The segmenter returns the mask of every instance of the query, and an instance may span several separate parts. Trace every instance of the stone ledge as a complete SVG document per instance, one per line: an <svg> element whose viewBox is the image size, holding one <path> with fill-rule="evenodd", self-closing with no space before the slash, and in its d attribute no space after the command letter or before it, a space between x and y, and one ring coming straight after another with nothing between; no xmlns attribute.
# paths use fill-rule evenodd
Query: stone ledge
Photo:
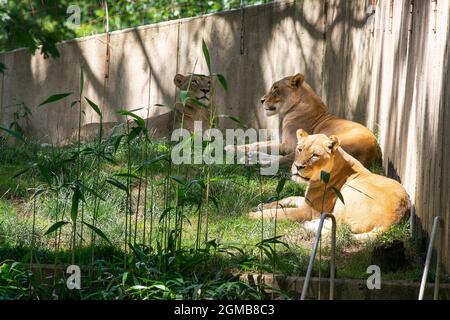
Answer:
<svg viewBox="0 0 450 320"><path fill-rule="evenodd" d="M369 290L366 285L366 280L337 278L335 281L335 300L417 300L420 286L419 282L386 280L381 282L381 289L377 290ZM276 275L266 274L262 274L262 277L258 274L247 273L240 275L240 279L249 283L263 283L276 289L280 289L287 292L295 297L299 297L304 284L304 277ZM318 277L311 278L307 299L317 299L320 284L321 299L324 300L328 299L329 291L329 278L322 278L320 282ZM440 299L450 300L450 284L440 284ZM425 295L425 299L432 299L434 283L427 283Z"/></svg>

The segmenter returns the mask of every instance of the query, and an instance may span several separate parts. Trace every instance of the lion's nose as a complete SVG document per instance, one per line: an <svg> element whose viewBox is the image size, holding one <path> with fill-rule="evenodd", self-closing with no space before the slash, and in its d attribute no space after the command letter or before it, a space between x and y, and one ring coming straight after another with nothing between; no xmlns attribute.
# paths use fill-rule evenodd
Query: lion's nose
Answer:
<svg viewBox="0 0 450 320"><path fill-rule="evenodd" d="M301 170L305 168L305 165L300 165L294 164L297 170L297 171Z"/></svg>
<svg viewBox="0 0 450 320"><path fill-rule="evenodd" d="M265 99L263 96L260 101L261 101L261 104L264 104L265 103Z"/></svg>

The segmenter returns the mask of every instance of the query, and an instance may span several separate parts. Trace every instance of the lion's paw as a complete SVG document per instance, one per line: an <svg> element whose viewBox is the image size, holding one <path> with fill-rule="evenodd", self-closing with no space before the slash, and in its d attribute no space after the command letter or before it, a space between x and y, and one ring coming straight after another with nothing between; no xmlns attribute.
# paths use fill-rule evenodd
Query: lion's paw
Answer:
<svg viewBox="0 0 450 320"><path fill-rule="evenodd" d="M250 212L248 215L250 219L260 219L261 217L261 213L262 215L261 211L257 212Z"/></svg>
<svg viewBox="0 0 450 320"><path fill-rule="evenodd" d="M236 150L236 146L234 145L228 145L224 147L225 152L230 153L234 152Z"/></svg>

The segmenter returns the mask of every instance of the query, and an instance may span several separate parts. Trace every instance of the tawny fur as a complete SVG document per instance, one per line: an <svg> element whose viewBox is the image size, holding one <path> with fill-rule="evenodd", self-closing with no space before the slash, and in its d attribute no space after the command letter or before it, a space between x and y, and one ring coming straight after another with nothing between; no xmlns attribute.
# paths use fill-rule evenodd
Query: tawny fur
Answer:
<svg viewBox="0 0 450 320"><path fill-rule="evenodd" d="M282 156L279 160L281 164L291 164L294 158L294 153L296 142L296 133L297 129L303 129L310 134L316 134L321 133L329 136L338 135L343 149L361 162L365 167L379 160L379 150L375 135L366 127L358 123L339 118L329 113L324 103L320 98L304 80L304 75L299 74L284 78L274 83L269 92L262 97L261 101L267 116L279 115L281 134L281 144L276 141L268 141L235 147L239 152L259 151L271 153L273 148L277 147Z"/></svg>
<svg viewBox="0 0 450 320"><path fill-rule="evenodd" d="M336 218L337 223L344 223L349 225L353 233L358 234L376 231L383 231L395 224L409 213L409 197L402 185L393 179L371 173L356 159L342 149L336 136L328 137L324 134L308 135L304 130L298 130L298 143L296 147L295 160L292 166L293 180L299 182L308 181L308 186L305 197L291 197L275 202L263 205L264 210L250 213L251 218L260 218L261 214L266 218L273 217L303 221L309 221L319 218L321 212L331 212ZM327 185L320 179L321 171L330 172L330 179ZM338 189L343 197L345 204L339 199L332 187Z"/></svg>
<svg viewBox="0 0 450 320"><path fill-rule="evenodd" d="M150 117L145 119L146 126L148 129L150 138L158 140L163 139L169 139L173 129L184 128L192 132L194 131L194 121L201 121L204 127L209 124L210 111L208 107L210 103L211 78L209 76L197 75L185 75L177 74L174 78L174 84L181 90L188 91L188 96L196 99L207 107L203 107L196 104L191 99L187 99L185 105L179 102L175 103L175 110L170 112L155 116ZM98 136L98 132L100 127L100 123L89 123L81 127L80 134L80 141L85 142L94 141ZM118 128L121 122L106 122L102 124L103 128L103 136L108 138L113 132L114 128ZM78 129L74 129L70 138L66 139L58 144L62 146L78 142Z"/></svg>

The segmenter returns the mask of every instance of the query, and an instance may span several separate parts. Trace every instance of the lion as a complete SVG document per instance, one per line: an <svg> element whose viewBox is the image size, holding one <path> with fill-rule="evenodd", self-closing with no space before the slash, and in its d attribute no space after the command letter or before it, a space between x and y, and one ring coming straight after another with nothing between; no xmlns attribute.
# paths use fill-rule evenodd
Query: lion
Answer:
<svg viewBox="0 0 450 320"><path fill-rule="evenodd" d="M296 142L296 130L302 128L310 134L316 134L321 133L329 136L336 135L340 139L342 148L361 162L366 167L379 160L379 150L376 137L368 128L358 123L338 118L329 113L324 103L320 98L304 80L304 76L300 73L293 76L289 76L275 82L269 91L260 100L267 118L279 114L281 137L281 143L272 140L237 146L227 146L226 151L234 150L242 153L246 152L251 157L258 154L268 162L278 160L280 165L291 164L294 159ZM279 152L281 156L263 157L265 152L272 154Z"/></svg>
<svg viewBox="0 0 450 320"><path fill-rule="evenodd" d="M176 74L173 80L175 86L179 89L187 92L187 97L185 103L177 102L174 109L170 112L144 119L149 132L149 136L153 139L160 140L165 140L169 138L172 131L178 128L184 128L192 132L194 131L194 121L200 121L204 124L209 124L211 91L211 80L210 76L196 74L192 75L188 75ZM83 143L93 141L97 138L100 126L100 123L89 123L82 126L80 130L80 139ZM113 132L125 128L116 121L102 123L103 133L104 136L110 136ZM63 141L59 145L66 145L78 142L78 129L75 129L70 138Z"/></svg>
<svg viewBox="0 0 450 320"><path fill-rule="evenodd" d="M174 79L175 85L181 90L188 91L188 98L184 104L180 102L175 104L175 108L176 112L173 113L173 129L184 128L188 130L192 133L194 130L194 121L201 121L203 125L209 124L210 120L211 90L211 77L209 76L195 74L186 76L179 74L177 74Z"/></svg>
<svg viewBox="0 0 450 320"><path fill-rule="evenodd" d="M264 210L250 213L250 218L263 218L275 217L300 221L316 221L309 226L316 226L321 212L329 212L335 216L337 223L344 223L350 226L352 233L362 235L373 235L386 230L407 215L410 206L409 197L402 185L393 179L371 173L356 159L347 153L341 146L339 138L335 135L329 137L324 134L309 135L306 131L299 129L296 134L298 142L296 146L295 159L291 167L292 179L297 182L307 182L308 186L305 197L289 197L276 202L262 205ZM329 182L325 184L325 179L321 178L322 172L329 172ZM343 199L343 203L334 189L338 189Z"/></svg>

